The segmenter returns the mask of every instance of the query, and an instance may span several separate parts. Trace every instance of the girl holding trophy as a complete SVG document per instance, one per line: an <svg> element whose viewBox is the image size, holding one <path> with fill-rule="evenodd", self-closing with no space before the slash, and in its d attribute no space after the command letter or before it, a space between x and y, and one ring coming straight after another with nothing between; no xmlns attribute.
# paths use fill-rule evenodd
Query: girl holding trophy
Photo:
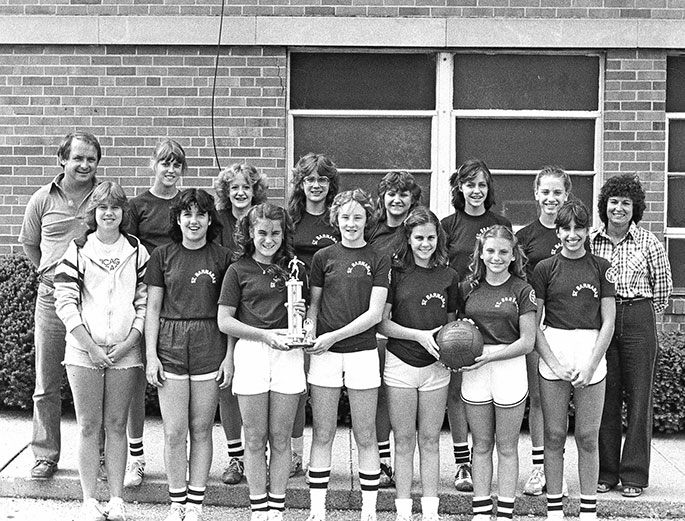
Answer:
<svg viewBox="0 0 685 521"><path fill-rule="evenodd" d="M348 390L353 430L359 454L359 476L362 493L361 517L363 521L376 521L376 500L380 477L380 464L376 441L375 419L380 375L375 326L380 322L389 284L389 258L379 253L364 240L364 233L370 225L373 209L370 197L361 189L339 193L334 200L330 210L331 222L339 227L342 241L315 253L311 273L311 306L307 315L316 325L317 338L314 345L306 349L311 355L308 379L311 389L313 420L313 435L309 471L311 510L309 521L323 521L325 517L325 501L331 470L331 455L337 420L337 409L341 389L344 383Z"/></svg>
<svg viewBox="0 0 685 521"><path fill-rule="evenodd" d="M277 521L283 518L286 488L291 462L290 436L300 394L306 389L302 348L304 333L300 325L304 309L302 294L306 294L306 277L292 253L292 223L286 211L279 207L265 203L252 207L240 222L236 238L240 253L238 260L229 267L223 282L219 303L218 321L220 330L236 338L235 342L229 341L229 352L232 351L233 371L232 390L238 397L245 437L245 468L249 486L252 521ZM270 450L267 492L267 471L265 453L267 439Z"/></svg>

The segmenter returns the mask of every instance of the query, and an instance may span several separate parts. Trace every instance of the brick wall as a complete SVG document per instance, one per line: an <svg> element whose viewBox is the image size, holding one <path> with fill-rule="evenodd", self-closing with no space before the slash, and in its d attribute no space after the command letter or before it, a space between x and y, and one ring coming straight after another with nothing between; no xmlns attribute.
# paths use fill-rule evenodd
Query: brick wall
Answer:
<svg viewBox="0 0 685 521"><path fill-rule="evenodd" d="M647 206L641 223L662 239L664 230L665 144L666 52L661 50L611 50L607 53L605 79L603 165L605 178L619 173L638 172L647 192Z"/></svg>
<svg viewBox="0 0 685 521"><path fill-rule="evenodd" d="M685 1L681 0L320 0L283 0L268 2L261 0L226 0L225 12L226 16L289 16L374 17L417 17L502 18L583 19L651 19L682 20L685 16ZM11 15L76 15L133 16L149 15L216 16L220 11L220 0L210 3L203 0L184 0L176 2L164 2L157 0L0 0L0 14Z"/></svg>
<svg viewBox="0 0 685 521"><path fill-rule="evenodd" d="M205 47L73 46L0 46L0 234L0 254L21 250L16 242L25 206L31 194L60 171L55 153L58 143L65 134L77 128L90 131L100 138L104 150L98 176L116 179L134 195L150 185L149 158L157 141L165 136L178 139L187 151L190 170L182 185L210 187L217 170L210 130L210 113L215 49ZM218 153L222 168L238 161L249 161L270 178L270 198L279 205L283 203L285 170L285 49L236 47L222 50L217 83L215 122Z"/></svg>

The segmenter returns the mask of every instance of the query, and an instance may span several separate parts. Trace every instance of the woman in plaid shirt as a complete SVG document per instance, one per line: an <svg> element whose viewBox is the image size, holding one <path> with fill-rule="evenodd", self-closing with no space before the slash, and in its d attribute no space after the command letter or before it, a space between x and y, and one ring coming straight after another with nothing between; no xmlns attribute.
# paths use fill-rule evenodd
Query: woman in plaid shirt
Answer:
<svg viewBox="0 0 685 521"><path fill-rule="evenodd" d="M603 226L591 235L592 252L611 261L616 293L616 312L615 331L606 355L608 372L604 408L600 430L600 470L597 490L601 493L609 491L621 482L623 496L637 498L648 485L652 423L652 393L658 350L656 331L656 313L663 312L667 305L672 286L670 265L662 244L650 231L638 226L646 206L644 189L636 175L624 174L608 179L600 190L598 209ZM628 425L624 446L621 451L622 429L621 411L624 391L626 398Z"/></svg>

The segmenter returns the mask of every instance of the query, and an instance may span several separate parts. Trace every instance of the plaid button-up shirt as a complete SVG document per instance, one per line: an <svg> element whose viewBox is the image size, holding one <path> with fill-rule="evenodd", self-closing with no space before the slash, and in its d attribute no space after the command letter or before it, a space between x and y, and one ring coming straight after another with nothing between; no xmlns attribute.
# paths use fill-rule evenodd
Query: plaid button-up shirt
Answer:
<svg viewBox="0 0 685 521"><path fill-rule="evenodd" d="M611 272L615 279L616 296L626 298L637 298L641 297L652 298L654 306L656 312L661 312L666 308L672 289L672 278L670 266L666 253L662 244L651 232L638 226L633 222L625 236L615 245L607 234L604 226L598 230L593 230L590 235L591 252L608 260L612 263Z"/></svg>

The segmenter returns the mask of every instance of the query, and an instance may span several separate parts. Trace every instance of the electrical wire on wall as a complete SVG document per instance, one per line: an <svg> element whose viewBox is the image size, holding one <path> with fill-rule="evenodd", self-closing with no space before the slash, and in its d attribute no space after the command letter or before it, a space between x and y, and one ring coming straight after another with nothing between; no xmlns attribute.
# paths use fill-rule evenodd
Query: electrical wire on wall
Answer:
<svg viewBox="0 0 685 521"><path fill-rule="evenodd" d="M214 155L215 155L216 162L219 172L221 171L221 166L217 150L215 129L215 125L214 121L215 117L215 104L216 88L220 56L222 35L224 15L225 5L225 0L221 0L221 4L220 19L216 52L211 99L211 111L210 115L211 125L211 132Z"/></svg>

